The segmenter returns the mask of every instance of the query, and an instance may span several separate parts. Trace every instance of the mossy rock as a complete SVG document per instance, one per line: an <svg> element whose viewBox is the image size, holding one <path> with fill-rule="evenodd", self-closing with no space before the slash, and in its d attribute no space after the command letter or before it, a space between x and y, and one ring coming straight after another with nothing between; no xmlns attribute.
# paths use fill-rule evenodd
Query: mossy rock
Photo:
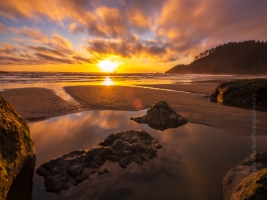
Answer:
<svg viewBox="0 0 267 200"><path fill-rule="evenodd" d="M12 105L8 102L0 95L0 199L30 199L31 195L32 179L35 163L35 150L33 141L30 137L30 133L29 128L23 119L16 111Z"/></svg>
<svg viewBox="0 0 267 200"><path fill-rule="evenodd" d="M247 108L252 109L267 111L267 79L263 78L259 78L255 79L245 79L229 81L221 83L220 83L210 97L210 101L212 102L239 107Z"/></svg>
<svg viewBox="0 0 267 200"><path fill-rule="evenodd" d="M241 200L239 199L248 200L266 200L267 198L267 168L264 169L250 175L241 182L235 189L231 197L231 200Z"/></svg>
<svg viewBox="0 0 267 200"><path fill-rule="evenodd" d="M261 153L251 154L241 162L228 171L222 182L223 188L223 200L267 200L267 152L259 152Z"/></svg>

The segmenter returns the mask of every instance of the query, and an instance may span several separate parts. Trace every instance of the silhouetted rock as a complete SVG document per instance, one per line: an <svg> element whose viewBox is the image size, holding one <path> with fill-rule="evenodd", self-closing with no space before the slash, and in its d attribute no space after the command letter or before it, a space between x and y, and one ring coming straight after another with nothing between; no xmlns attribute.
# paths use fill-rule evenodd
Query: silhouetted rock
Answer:
<svg viewBox="0 0 267 200"><path fill-rule="evenodd" d="M263 153L252 154L240 163L234 167L227 173L222 182L223 186L223 200L238 200L242 199L251 200L263 200L267 199L267 189L266 191L267 185L267 152L261 152Z"/></svg>
<svg viewBox="0 0 267 200"><path fill-rule="evenodd" d="M245 79L241 80L237 80L220 83L210 97L210 101L212 102L241 107L260 110L267 110L267 79Z"/></svg>
<svg viewBox="0 0 267 200"><path fill-rule="evenodd" d="M12 105L8 102L0 95L0 199L20 199L22 200L31 199L32 187L32 180L35 164L35 151L34 144L30 137L30 132L28 127L24 120L21 117L15 110Z"/></svg>
<svg viewBox="0 0 267 200"><path fill-rule="evenodd" d="M36 170L37 174L45 178L46 191L59 192L64 189L68 189L70 186L77 185L89 177L94 173L98 172L99 175L110 172L106 169L99 169L107 160L118 162L121 167L126 168L130 163L134 162L141 164L145 161L157 156L157 149L161 148L157 140L149 135L147 132L140 130L137 131L131 130L129 131L124 131L109 135L105 140L99 143L103 147L98 147L87 150L77 150L64 155L43 164Z"/></svg>
<svg viewBox="0 0 267 200"><path fill-rule="evenodd" d="M176 112L164 101L160 101L153 104L152 107L147 110L147 114L141 117L129 118L140 124L147 124L152 128L159 130L165 130L169 128L176 128L187 123L187 121L183 118Z"/></svg>

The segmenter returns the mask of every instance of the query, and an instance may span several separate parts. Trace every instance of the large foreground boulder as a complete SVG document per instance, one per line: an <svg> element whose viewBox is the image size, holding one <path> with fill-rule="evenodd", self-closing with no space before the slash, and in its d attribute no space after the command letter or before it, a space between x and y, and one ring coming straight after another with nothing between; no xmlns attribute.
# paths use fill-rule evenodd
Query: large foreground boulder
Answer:
<svg viewBox="0 0 267 200"><path fill-rule="evenodd" d="M15 110L12 105L8 102L0 95L0 199L18 199L22 200L27 199L31 199L32 185L32 180L35 164L35 151L34 144L30 137L29 128L25 122L21 117Z"/></svg>
<svg viewBox="0 0 267 200"><path fill-rule="evenodd" d="M152 128L159 130L165 130L169 128L176 128L187 123L187 121L183 118L176 112L164 101L160 101L153 104L152 107L147 110L147 114L146 115L141 117L131 118L130 119L140 124L147 124Z"/></svg>
<svg viewBox="0 0 267 200"><path fill-rule="evenodd" d="M239 200L243 199L250 200L267 200L267 152L261 152L263 153L252 154L240 163L234 167L227 173L222 182L223 186L223 200Z"/></svg>
<svg viewBox="0 0 267 200"><path fill-rule="evenodd" d="M213 93L211 94L210 99L211 102L234 106L260 110L267 110L267 79L248 79L236 80L224 82L219 84Z"/></svg>
<svg viewBox="0 0 267 200"><path fill-rule="evenodd" d="M157 149L161 148L157 140L149 135L147 132L140 130L137 131L132 130L128 131L124 131L109 135L105 140L99 143L103 147L98 147L87 150L77 150L64 155L43 164L36 170L37 174L45 178L46 191L59 192L64 189L68 189L70 186L77 185L86 179L87 179L94 173L98 172L99 175L110 172L106 169L99 169L107 160L119 163L119 166L126 168L130 163L134 162L141 164L145 161L157 156Z"/></svg>

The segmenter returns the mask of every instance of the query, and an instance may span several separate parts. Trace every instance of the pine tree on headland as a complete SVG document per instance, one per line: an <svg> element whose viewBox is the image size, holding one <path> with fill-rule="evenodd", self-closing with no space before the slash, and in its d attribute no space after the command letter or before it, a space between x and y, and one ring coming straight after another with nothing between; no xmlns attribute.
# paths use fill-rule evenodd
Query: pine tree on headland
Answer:
<svg viewBox="0 0 267 200"><path fill-rule="evenodd" d="M199 73L222 74L263 74L267 73L267 42L262 41L248 40L250 41L234 42L230 42L205 51L194 57L194 61L188 65L178 65L171 69L165 73Z"/></svg>

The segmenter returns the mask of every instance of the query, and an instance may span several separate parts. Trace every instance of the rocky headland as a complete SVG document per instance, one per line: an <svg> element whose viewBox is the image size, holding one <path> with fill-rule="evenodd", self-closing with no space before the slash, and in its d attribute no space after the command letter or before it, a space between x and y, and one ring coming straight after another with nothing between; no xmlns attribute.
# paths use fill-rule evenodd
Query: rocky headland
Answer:
<svg viewBox="0 0 267 200"><path fill-rule="evenodd" d="M152 107L147 110L147 114L141 117L129 118L140 124L147 124L152 128L159 130L165 130L169 128L176 128L187 123L187 121L176 112L164 101L160 101L153 104Z"/></svg>
<svg viewBox="0 0 267 200"><path fill-rule="evenodd" d="M195 56L194 61L187 65L179 64L164 73L192 74L249 74L247 75L255 74L267 74L267 42L251 40L249 41L235 42L231 42L212 48L200 53L199 55Z"/></svg>
<svg viewBox="0 0 267 200"><path fill-rule="evenodd" d="M27 200L31 199L32 187L32 179L34 171L35 163L35 151L34 144L30 136L29 128L25 122L22 118L16 111L12 105L8 102L0 95L0 199L14 199Z"/></svg>
<svg viewBox="0 0 267 200"><path fill-rule="evenodd" d="M147 132L140 130L134 131L133 129L129 131L123 131L110 135L103 141L99 143L100 147L96 147L88 150L77 150L64 155L43 164L36 170L37 174L44 177L45 179L46 190L52 192L59 192L72 186L77 185L87 179L93 174L97 172L100 175L110 172L106 169L101 169L101 167L107 160L115 162L118 162L120 167L125 168L131 163L135 162L141 165L144 161L148 161L157 155L157 150L161 148L161 146L156 139L150 136Z"/></svg>

